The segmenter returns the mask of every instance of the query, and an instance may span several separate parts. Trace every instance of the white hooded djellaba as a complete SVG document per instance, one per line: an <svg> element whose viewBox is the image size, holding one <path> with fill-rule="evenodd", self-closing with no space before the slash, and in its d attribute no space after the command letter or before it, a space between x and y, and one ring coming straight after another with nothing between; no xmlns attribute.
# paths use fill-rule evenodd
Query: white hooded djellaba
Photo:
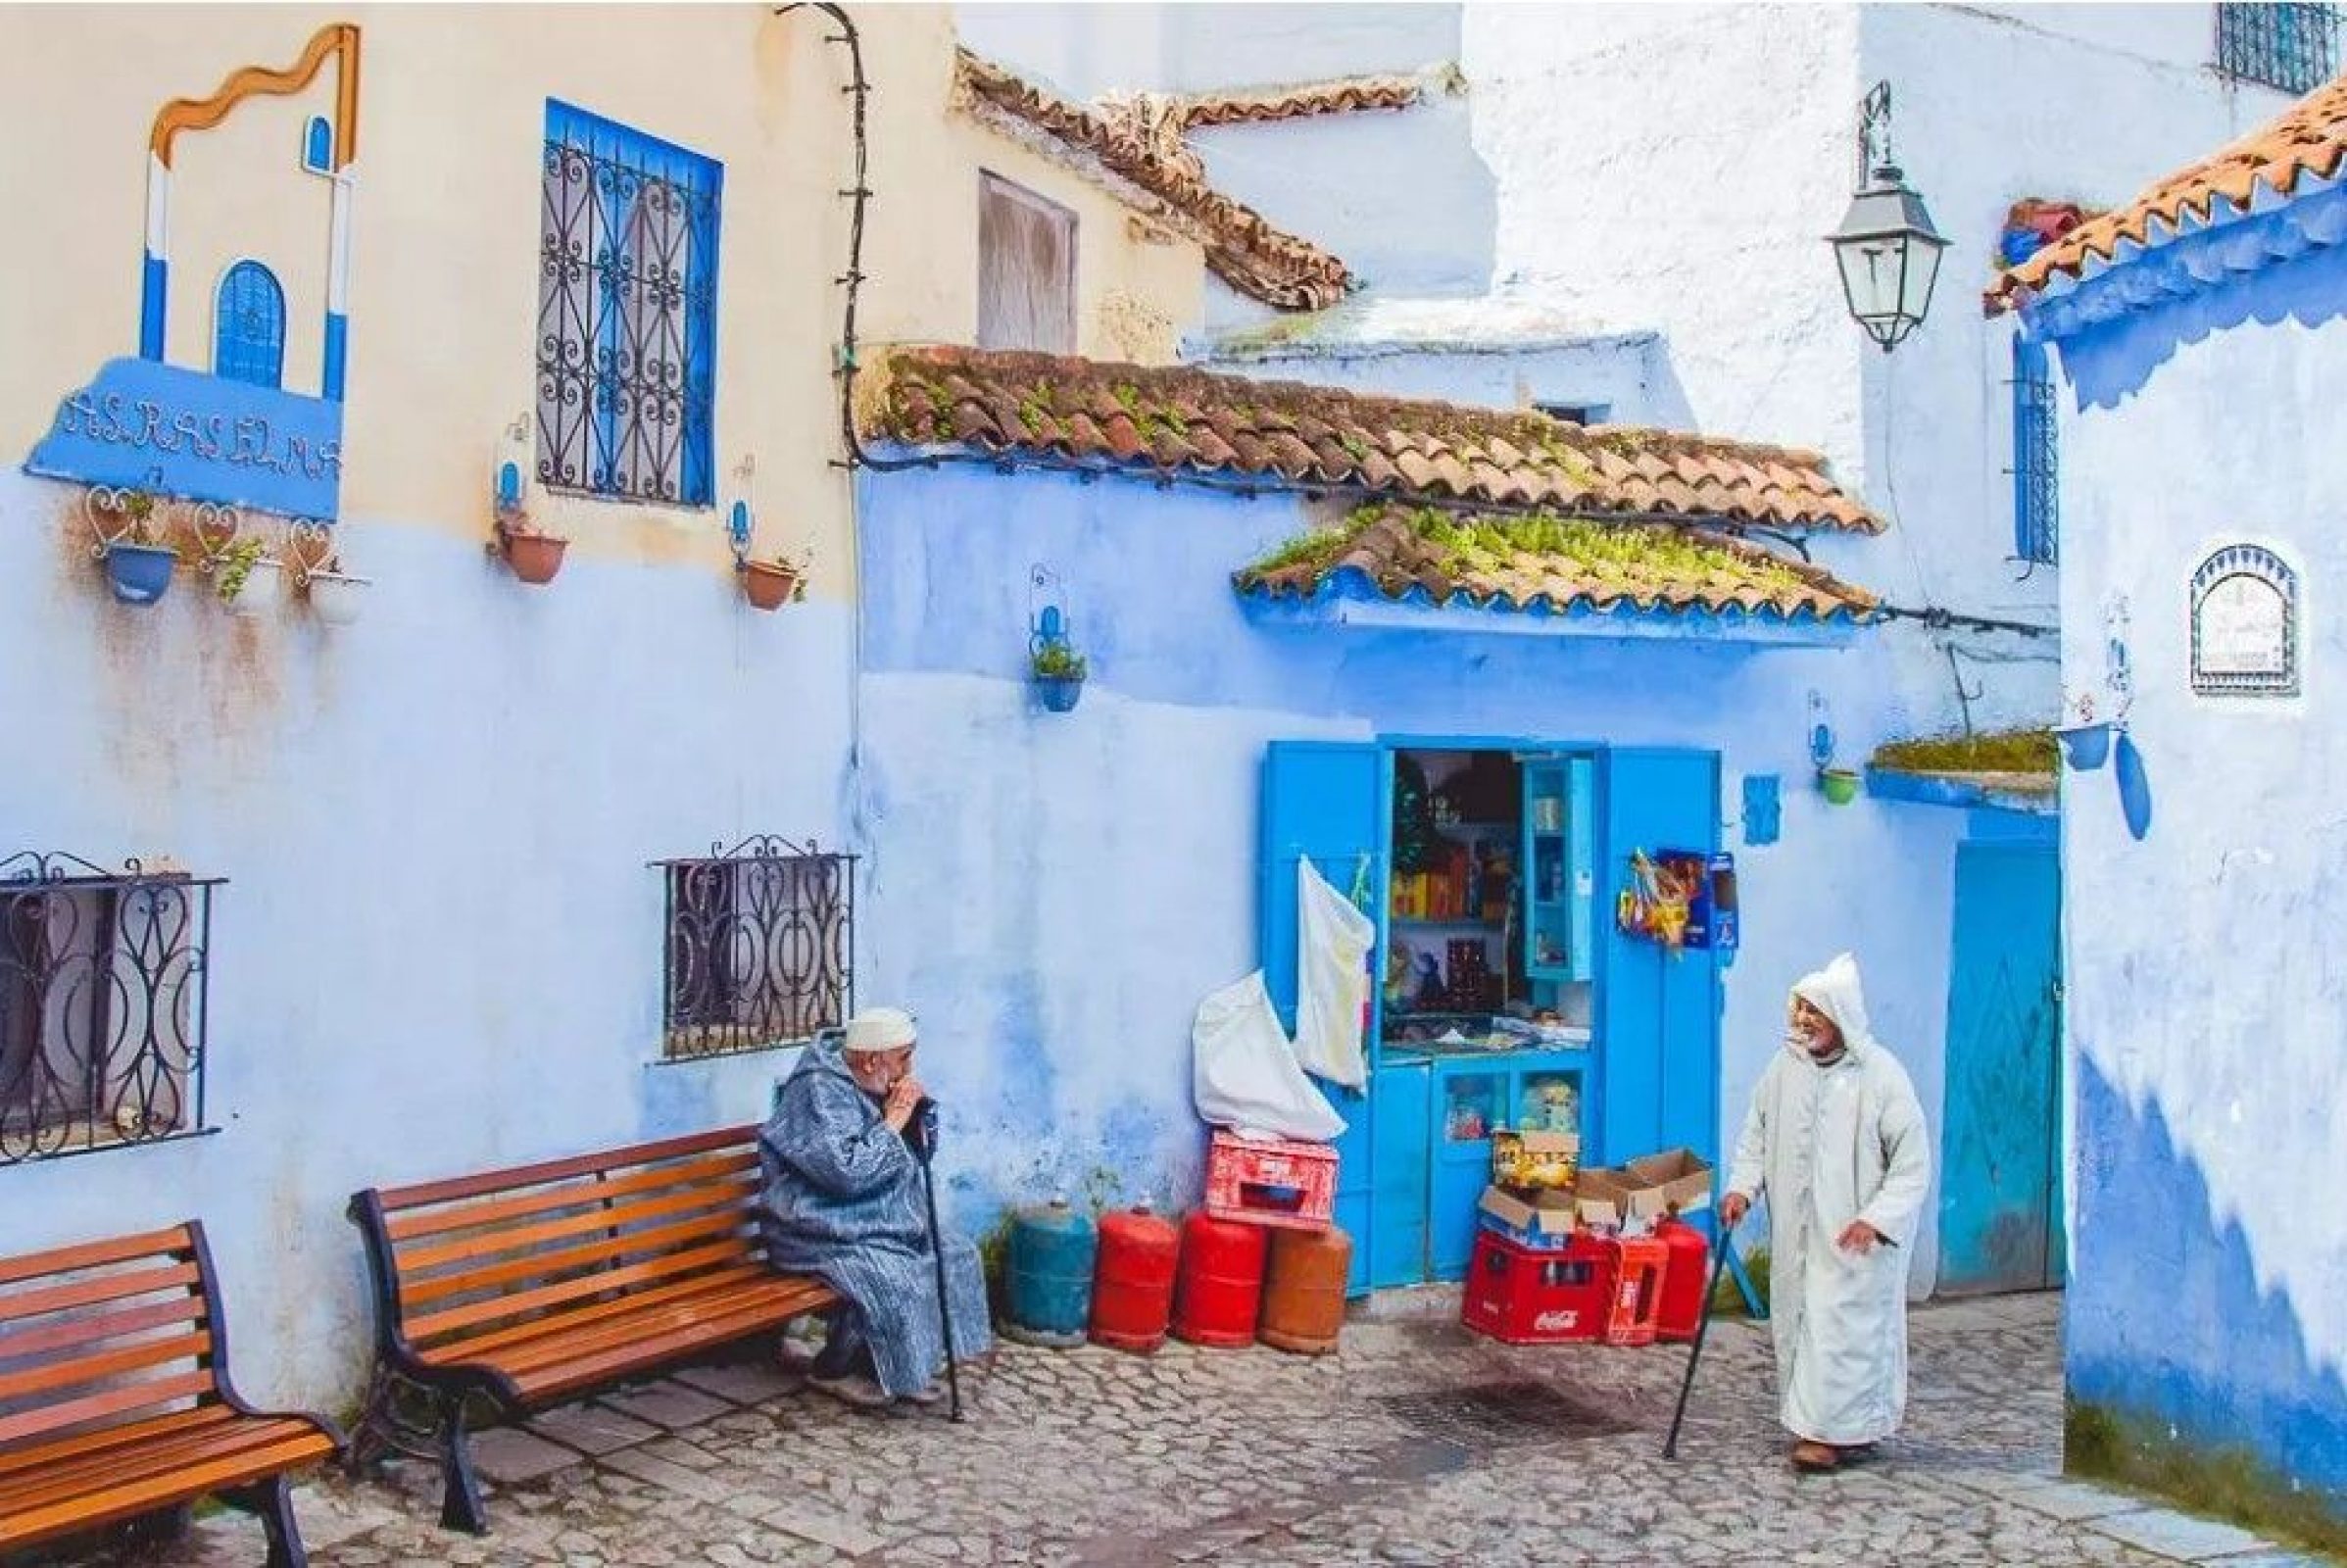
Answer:
<svg viewBox="0 0 2347 1568"><path fill-rule="evenodd" d="M1871 1444L1895 1432L1904 1412L1907 1380L1906 1291L1917 1222L1930 1181L1928 1139L1922 1108L1905 1068L1870 1033L1857 963L1845 953L1792 989L1837 1026L1847 1051L1830 1066L1821 1066L1791 1040L1765 1069L1736 1148L1729 1190L1756 1200L1766 1195L1770 1218L1771 1312L1784 1426L1797 1438L1841 1447ZM1853 1220L1863 1220L1890 1242L1859 1253L1834 1244Z"/></svg>

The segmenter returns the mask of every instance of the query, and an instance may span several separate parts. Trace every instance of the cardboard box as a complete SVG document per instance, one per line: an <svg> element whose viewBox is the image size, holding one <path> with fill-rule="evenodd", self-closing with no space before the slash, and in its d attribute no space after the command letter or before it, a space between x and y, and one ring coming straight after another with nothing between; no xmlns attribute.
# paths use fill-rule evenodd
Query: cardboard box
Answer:
<svg viewBox="0 0 2347 1568"><path fill-rule="evenodd" d="M1585 1167L1580 1171L1576 1194L1576 1208L1580 1223L1594 1229L1618 1230L1635 1220L1632 1206L1636 1188L1624 1170L1606 1167Z"/></svg>
<svg viewBox="0 0 2347 1568"><path fill-rule="evenodd" d="M1688 1150L1677 1149L1629 1160L1622 1172L1632 1186L1629 1213L1635 1218L1651 1224L1675 1209L1684 1214L1708 1209L1712 1196L1713 1168Z"/></svg>
<svg viewBox="0 0 2347 1568"><path fill-rule="evenodd" d="M1573 1193L1543 1190L1521 1197L1497 1186L1490 1186L1479 1201L1479 1223L1523 1247L1545 1250L1561 1250L1568 1245L1579 1222L1579 1212Z"/></svg>
<svg viewBox="0 0 2347 1568"><path fill-rule="evenodd" d="M1552 1189L1569 1193L1574 1189L1579 1163L1580 1140L1577 1134L1546 1131L1512 1132L1502 1128L1491 1133L1493 1184L1522 1189Z"/></svg>

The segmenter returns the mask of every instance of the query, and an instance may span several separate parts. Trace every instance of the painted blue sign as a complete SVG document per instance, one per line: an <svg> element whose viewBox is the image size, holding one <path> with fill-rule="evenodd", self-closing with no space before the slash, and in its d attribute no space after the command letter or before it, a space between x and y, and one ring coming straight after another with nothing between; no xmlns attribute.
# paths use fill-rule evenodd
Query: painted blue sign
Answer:
<svg viewBox="0 0 2347 1568"><path fill-rule="evenodd" d="M54 423L24 466L28 473L95 485L129 488L300 517L333 521L338 513L342 427L342 404L134 358L109 360L91 384L61 401Z"/></svg>

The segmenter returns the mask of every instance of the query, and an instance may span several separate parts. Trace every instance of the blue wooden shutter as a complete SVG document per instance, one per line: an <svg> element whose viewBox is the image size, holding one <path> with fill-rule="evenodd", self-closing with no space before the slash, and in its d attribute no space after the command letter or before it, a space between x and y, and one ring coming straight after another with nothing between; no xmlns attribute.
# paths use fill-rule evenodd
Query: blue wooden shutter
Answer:
<svg viewBox="0 0 2347 1568"><path fill-rule="evenodd" d="M1659 944L1621 932L1609 904L1597 909L1599 1097L1595 1160L1610 1163L1670 1148L1688 1147L1716 1165L1719 1148L1719 977L1713 954L1693 949L1673 956ZM1633 850L1710 852L1718 847L1720 774L1717 753L1671 749L1617 749L1606 754L1600 791L1603 829L1597 884L1601 898L1623 885Z"/></svg>
<svg viewBox="0 0 2347 1568"><path fill-rule="evenodd" d="M2015 552L2019 561L2052 565L2058 559L2058 460L2055 387L2045 344L2017 335L2013 340L2013 408Z"/></svg>
<svg viewBox="0 0 2347 1568"><path fill-rule="evenodd" d="M1307 857L1339 890L1349 892L1366 857L1373 898L1384 887L1383 753L1374 743L1274 742L1265 753L1260 812L1260 958L1271 997L1291 1034L1295 1024L1298 948L1297 866ZM1348 1125L1337 1144L1340 1162L1335 1220L1353 1240L1351 1288L1365 1289L1368 1281L1371 1170L1371 1099L1320 1083Z"/></svg>

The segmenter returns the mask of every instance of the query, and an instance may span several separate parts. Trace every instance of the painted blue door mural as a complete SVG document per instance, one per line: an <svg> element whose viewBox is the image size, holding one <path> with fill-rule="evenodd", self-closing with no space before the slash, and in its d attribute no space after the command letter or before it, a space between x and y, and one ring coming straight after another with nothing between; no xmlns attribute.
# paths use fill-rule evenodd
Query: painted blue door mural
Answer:
<svg viewBox="0 0 2347 1568"><path fill-rule="evenodd" d="M1282 742L1267 747L1261 796L1259 950L1266 985L1285 1028L1295 1028L1298 949L1297 865L1308 857L1334 887L1350 891L1364 871L1382 921L1384 876L1384 755L1375 744ZM1374 1151L1370 1098L1316 1080L1348 1126L1336 1145L1340 1162L1335 1220L1354 1241L1350 1289L1367 1289L1371 1278L1371 1200L1376 1168L1394 1165L1404 1152L1391 1148ZM1416 1120L1416 1171L1423 1187L1425 1119L1423 1108ZM1421 1233L1412 1263L1423 1256L1424 1239Z"/></svg>
<svg viewBox="0 0 2347 1568"><path fill-rule="evenodd" d="M1600 785L1603 860L1596 878L1599 974L1596 1034L1602 1089L1597 1098L1596 1149L1584 1151L1585 1161L1612 1162L1683 1146L1717 1165L1720 1080L1718 1037L1721 1002L1717 961L1708 951L1666 952L1659 944L1622 933L1606 899L1621 883L1633 850L1711 852L1719 847L1719 763L1715 753L1668 749L1615 749L1605 754Z"/></svg>
<svg viewBox="0 0 2347 1568"><path fill-rule="evenodd" d="M1938 1290L1948 1293L2033 1290L2061 1284L2065 1271L2059 1124L2060 1092L2059 854L2052 844L1968 843L1958 848L1950 996Z"/></svg>
<svg viewBox="0 0 2347 1568"><path fill-rule="evenodd" d="M244 261L231 266L221 279L216 303L214 373L220 378L273 388L281 387L285 330L285 296L270 270L256 262Z"/></svg>

